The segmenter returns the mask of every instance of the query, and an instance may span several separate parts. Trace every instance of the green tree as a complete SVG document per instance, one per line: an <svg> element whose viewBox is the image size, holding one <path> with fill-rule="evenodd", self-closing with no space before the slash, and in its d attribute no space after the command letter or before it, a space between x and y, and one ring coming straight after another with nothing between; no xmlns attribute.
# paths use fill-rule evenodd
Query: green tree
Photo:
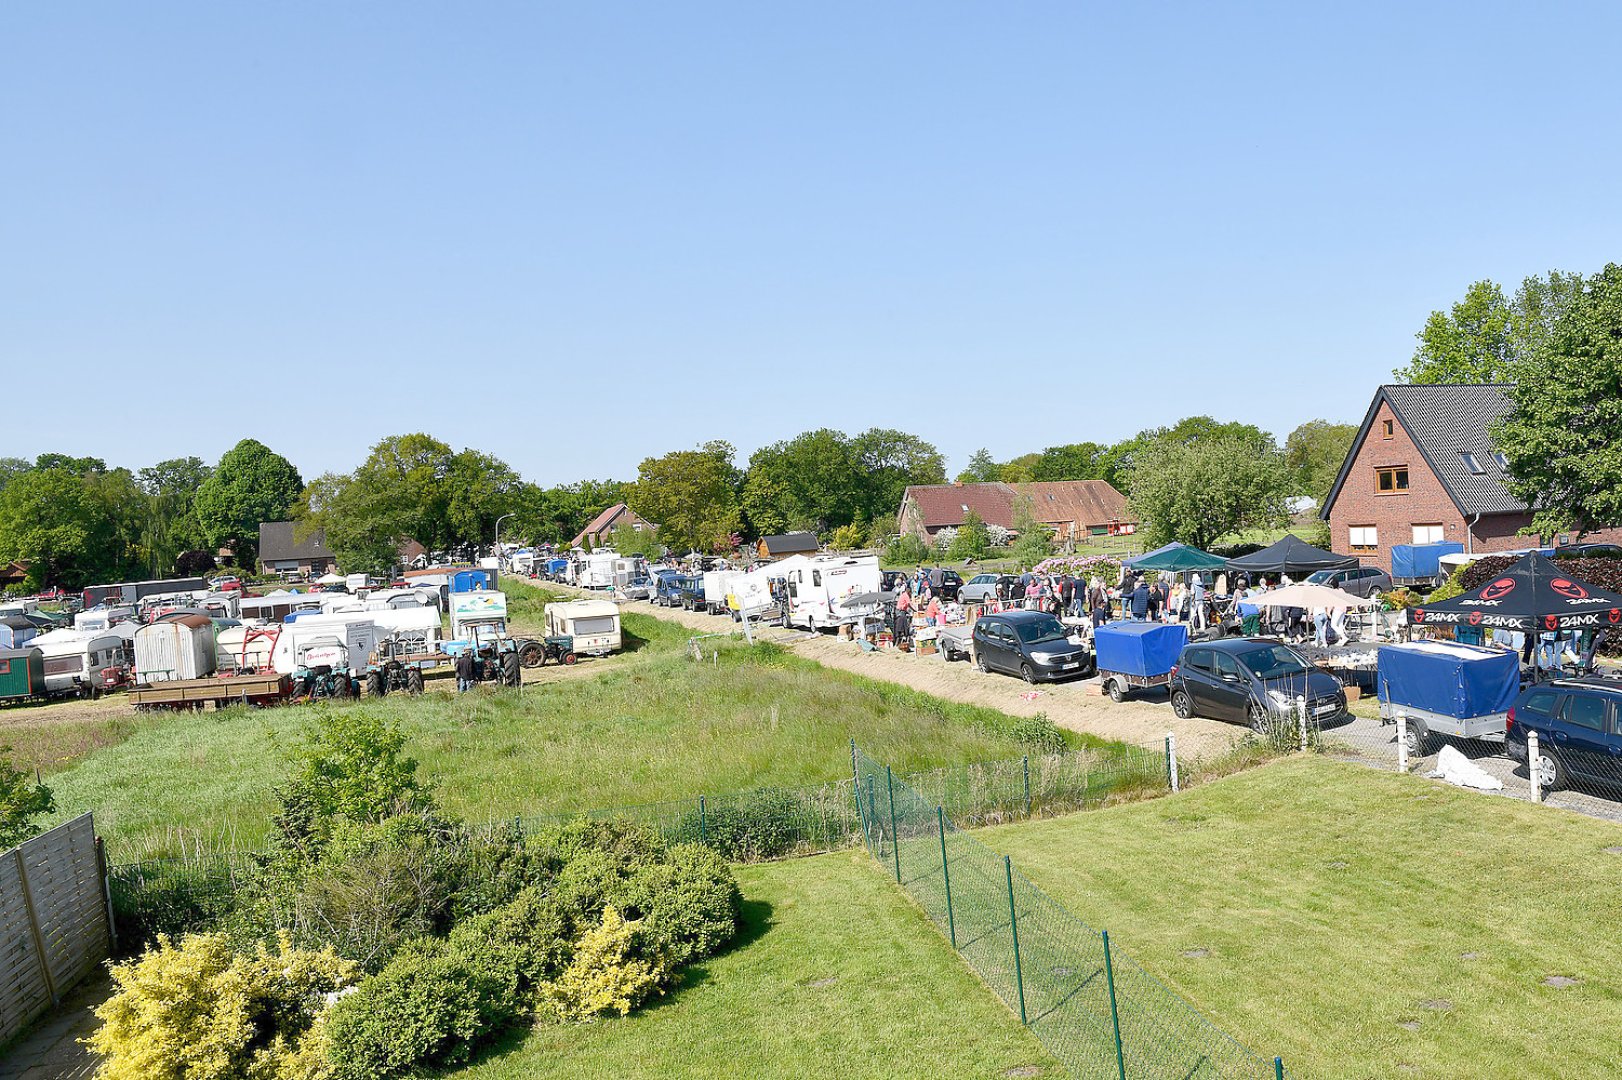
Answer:
<svg viewBox="0 0 1622 1080"><path fill-rule="evenodd" d="M633 526L621 523L611 531L609 546L620 555L640 555L646 557L654 557L664 553L666 546L660 535L663 530L638 529Z"/></svg>
<svg viewBox="0 0 1622 1080"><path fill-rule="evenodd" d="M853 519L882 520L895 518L906 488L915 485L935 485L946 483L945 458L935 446L917 436L894 429L873 428L854 437L850 445L863 481L863 504Z"/></svg>
<svg viewBox="0 0 1622 1080"><path fill-rule="evenodd" d="M1287 436L1284 448L1284 462L1294 493L1308 495L1322 505L1339 472L1358 430L1356 425L1331 423L1320 418L1301 424Z"/></svg>
<svg viewBox="0 0 1622 1080"><path fill-rule="evenodd" d="M195 512L208 543L213 547L230 546L240 565L251 565L257 554L258 531L260 523L287 520L292 508L298 503L304 484L297 470L289 461L254 439L243 439L224 454L210 476L199 485L194 497Z"/></svg>
<svg viewBox="0 0 1622 1080"><path fill-rule="evenodd" d="M1035 479L1034 474L1041 458L1040 454L1033 452L1018 456L999 466L997 479L1007 484L1019 484L1028 483Z"/></svg>
<svg viewBox="0 0 1622 1080"><path fill-rule="evenodd" d="M522 503L523 481L519 474L499 458L476 450L465 449L451 456L446 470L444 502L447 545L479 547L494 540L496 522L509 511L516 515Z"/></svg>
<svg viewBox="0 0 1622 1080"><path fill-rule="evenodd" d="M1290 483L1283 457L1277 450L1262 453L1250 438L1222 437L1185 443L1172 439L1158 440L1134 455L1129 505L1139 519L1145 544L1155 547L1175 540L1206 549L1220 536L1244 528L1277 526L1287 521L1286 500Z"/></svg>
<svg viewBox="0 0 1622 1080"><path fill-rule="evenodd" d="M1583 290L1582 275L1553 270L1545 276L1526 277L1512 298L1506 297L1502 287L1489 280L1475 281L1448 311L1433 311L1416 337L1418 344L1409 366L1393 372L1398 381L1425 384L1450 383L1511 383L1519 381L1518 366L1543 349L1566 306Z"/></svg>
<svg viewBox="0 0 1622 1080"><path fill-rule="evenodd" d="M724 441L712 441L695 450L675 451L656 458L647 458L640 464L633 499L638 513L659 526L659 540L673 550L711 551L742 527L742 513L737 493L742 479L733 464L734 448Z"/></svg>
<svg viewBox="0 0 1622 1080"><path fill-rule="evenodd" d="M0 492L2 492L11 479L33 469L32 463L25 459L14 457L0 457Z"/></svg>
<svg viewBox="0 0 1622 1080"><path fill-rule="evenodd" d="M107 465L102 459L93 457L77 457L55 453L47 453L38 456L33 467L40 470L53 469L61 469L82 477L94 473L102 473L107 471Z"/></svg>
<svg viewBox="0 0 1622 1080"><path fill-rule="evenodd" d="M745 487L754 486L753 504L759 505L770 492L772 503L764 516L783 523L781 527L825 533L857 519L864 511L864 482L859 459L849 438L833 429L818 429L757 450L751 457ZM762 527L757 517L755 527Z"/></svg>
<svg viewBox="0 0 1622 1080"><path fill-rule="evenodd" d="M9 756L12 750L11 746L0 746L0 850L8 850L42 831L35 820L55 811L55 805L52 790L14 766Z"/></svg>
<svg viewBox="0 0 1622 1080"><path fill-rule="evenodd" d="M213 470L197 456L162 461L136 473L136 482L148 500L142 527L142 545L150 561L150 570L156 577L172 570L181 552L207 547L207 537L196 515L195 500L197 491Z"/></svg>
<svg viewBox="0 0 1622 1080"><path fill-rule="evenodd" d="M1101 458L1106 448L1100 444L1091 442L1048 447L1043 449L1032 470L1032 480L1041 482L1101 479Z"/></svg>
<svg viewBox="0 0 1622 1080"><path fill-rule="evenodd" d="M87 484L86 479L63 468L33 469L14 478L0 494L0 563L21 559L29 564L30 584L35 588L58 585L74 589L99 581L118 580L125 567L124 530L110 512L107 501Z"/></svg>
<svg viewBox="0 0 1622 1080"><path fill-rule="evenodd" d="M979 559L984 557L990 546L990 539L987 526L977 513L970 509L966 514L948 550L950 556L957 560Z"/></svg>
<svg viewBox="0 0 1622 1080"><path fill-rule="evenodd" d="M1494 428L1495 440L1508 460L1512 490L1534 509L1533 528L1546 535L1573 529L1579 532L1622 522L1622 415L1622 266L1610 264L1587 280L1582 290L1567 299L1543 346L1521 362L1518 380L1508 392L1514 408Z"/></svg>
<svg viewBox="0 0 1622 1080"><path fill-rule="evenodd" d="M959 473L955 479L959 483L994 482L1001 478L1001 468L984 447L972 454L964 470Z"/></svg>
<svg viewBox="0 0 1622 1080"><path fill-rule="evenodd" d="M1012 526L1017 535L1010 549L1010 554L1021 567L1029 568L1052 554L1054 533L1052 528L1037 518L1030 498L1024 494L1018 494L1014 500L1012 518Z"/></svg>
<svg viewBox="0 0 1622 1080"><path fill-rule="evenodd" d="M788 527L788 518L784 508L784 495L777 486L766 468L757 469L752 465L745 478L741 495L741 505L747 521L746 527L749 533L755 536L776 535L785 532Z"/></svg>

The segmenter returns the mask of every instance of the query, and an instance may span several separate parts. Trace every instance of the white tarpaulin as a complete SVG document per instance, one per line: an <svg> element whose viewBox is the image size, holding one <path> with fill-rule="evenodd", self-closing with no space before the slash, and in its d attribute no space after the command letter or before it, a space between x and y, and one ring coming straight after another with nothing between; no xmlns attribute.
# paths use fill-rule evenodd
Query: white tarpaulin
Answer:
<svg viewBox="0 0 1622 1080"><path fill-rule="evenodd" d="M1459 786L1491 791L1503 790L1503 783L1464 756L1455 746L1445 746L1438 755L1437 768L1427 775Z"/></svg>

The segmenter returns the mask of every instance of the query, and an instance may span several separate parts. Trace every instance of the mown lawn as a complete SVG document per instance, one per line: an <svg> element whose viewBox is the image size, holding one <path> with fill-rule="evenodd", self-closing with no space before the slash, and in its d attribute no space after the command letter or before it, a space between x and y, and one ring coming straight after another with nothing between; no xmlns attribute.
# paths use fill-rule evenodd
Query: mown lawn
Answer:
<svg viewBox="0 0 1622 1080"><path fill-rule="evenodd" d="M522 694L487 687L463 696L429 694L415 700L399 695L351 704L164 715L50 777L61 817L92 809L115 862L172 849L187 838L215 847L252 847L262 840L273 806L272 787L285 773L285 754L316 709L375 709L397 720L445 809L469 821L608 808L772 786L814 786L849 775L851 737L901 771L1017 756L1026 748L1011 735L1016 720L993 710L944 702L913 691L826 669L773 648L720 644L714 662L694 663L679 647L592 672L585 663L557 682L526 687Z"/></svg>
<svg viewBox="0 0 1622 1080"><path fill-rule="evenodd" d="M1289 759L1156 801L986 831L979 836L1091 925L1109 929L1117 946L1186 996L1220 1027L1262 1055L1280 1054L1299 1077L1368 1078L1596 1077L1622 1075L1622 940L1615 928L1622 888L1622 829L1611 823L1322 759Z"/></svg>
<svg viewBox="0 0 1622 1080"><path fill-rule="evenodd" d="M737 869L745 900L745 929L740 945L689 970L679 992L632 1016L584 1025L542 1027L509 1040L472 1066L452 1074L460 1080L608 1077L624 1080L707 1080L711 1078L844 1078L1064 1076L1035 1039L959 960L929 922L863 854L844 853Z"/></svg>

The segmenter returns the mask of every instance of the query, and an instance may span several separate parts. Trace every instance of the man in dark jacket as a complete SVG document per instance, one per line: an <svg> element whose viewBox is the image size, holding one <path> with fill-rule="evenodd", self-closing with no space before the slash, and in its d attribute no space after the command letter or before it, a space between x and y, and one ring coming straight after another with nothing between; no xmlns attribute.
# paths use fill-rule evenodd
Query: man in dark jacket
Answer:
<svg viewBox="0 0 1622 1080"><path fill-rule="evenodd" d="M1151 590L1147 583L1140 580L1130 595L1131 617L1136 620L1145 620L1148 616L1151 603Z"/></svg>
<svg viewBox="0 0 1622 1080"><path fill-rule="evenodd" d="M455 662L455 669L458 686L458 692L464 692L472 688L476 680L476 661L471 649L467 649L458 655Z"/></svg>

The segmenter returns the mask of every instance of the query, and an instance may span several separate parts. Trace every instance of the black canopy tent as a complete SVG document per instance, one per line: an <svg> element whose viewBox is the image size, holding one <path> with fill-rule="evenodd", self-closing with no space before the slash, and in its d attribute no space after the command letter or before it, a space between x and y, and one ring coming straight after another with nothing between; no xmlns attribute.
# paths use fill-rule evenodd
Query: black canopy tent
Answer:
<svg viewBox="0 0 1622 1080"><path fill-rule="evenodd" d="M1622 628L1622 595L1579 581L1543 555L1534 552L1527 555L1482 587L1454 598L1412 608L1412 621L1417 625L1467 625L1527 632Z"/></svg>
<svg viewBox="0 0 1622 1080"><path fill-rule="evenodd" d="M1228 560L1227 568L1232 572L1244 571L1253 574L1288 574L1294 576L1306 575L1317 571L1339 569L1358 566L1360 561L1356 557L1338 555L1313 546L1291 534L1287 535L1272 545L1254 553Z"/></svg>

